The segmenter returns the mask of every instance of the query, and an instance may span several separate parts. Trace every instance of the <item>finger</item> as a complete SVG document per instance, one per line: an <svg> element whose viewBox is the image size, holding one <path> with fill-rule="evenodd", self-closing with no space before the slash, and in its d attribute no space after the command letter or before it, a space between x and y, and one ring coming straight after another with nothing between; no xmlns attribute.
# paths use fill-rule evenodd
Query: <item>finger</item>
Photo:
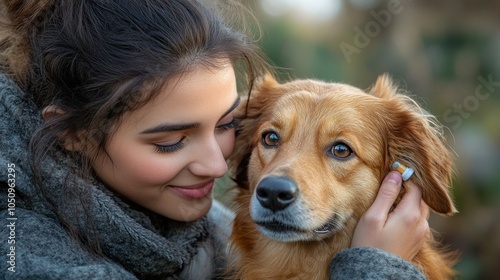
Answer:
<svg viewBox="0 0 500 280"><path fill-rule="evenodd" d="M391 171L385 178L381 185L378 193L376 198L374 202L367 212L374 213L378 213L382 214L387 215L399 194L401 189L401 185L402 179L400 173L395 171Z"/></svg>
<svg viewBox="0 0 500 280"><path fill-rule="evenodd" d="M407 185L408 187L406 192L400 202L396 208L403 209L416 209L414 210L421 209L421 207L422 193L420 188L415 185L415 184L409 181L408 180Z"/></svg>

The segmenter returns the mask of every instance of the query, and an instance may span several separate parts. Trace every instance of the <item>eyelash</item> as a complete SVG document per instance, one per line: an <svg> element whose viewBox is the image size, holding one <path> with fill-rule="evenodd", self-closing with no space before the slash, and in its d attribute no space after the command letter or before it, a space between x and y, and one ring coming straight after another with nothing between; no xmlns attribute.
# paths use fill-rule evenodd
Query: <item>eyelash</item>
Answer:
<svg viewBox="0 0 500 280"><path fill-rule="evenodd" d="M238 126L239 122L237 119L232 119L231 121L225 124L219 125L221 126L216 127L216 129L221 129L219 130L226 131L232 129Z"/></svg>
<svg viewBox="0 0 500 280"><path fill-rule="evenodd" d="M176 151L180 149L184 146L184 142L186 137L182 137L177 143L170 145L161 145L155 144L156 151L160 153L171 153ZM222 131L222 132L227 131L234 128L238 126L239 122L238 120L234 119L229 122L228 123L217 126L216 129Z"/></svg>
<svg viewBox="0 0 500 280"><path fill-rule="evenodd" d="M177 143L170 145L161 145L155 144L156 151L160 153L171 153L176 151L184 146L184 141L186 137L182 137Z"/></svg>

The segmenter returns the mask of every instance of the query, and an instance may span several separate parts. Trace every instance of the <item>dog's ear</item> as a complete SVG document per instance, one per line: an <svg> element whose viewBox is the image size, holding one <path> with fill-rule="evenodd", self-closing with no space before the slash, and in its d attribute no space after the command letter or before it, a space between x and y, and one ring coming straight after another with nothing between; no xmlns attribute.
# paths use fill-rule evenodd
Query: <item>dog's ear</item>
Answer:
<svg viewBox="0 0 500 280"><path fill-rule="evenodd" d="M236 131L236 141L234 151L228 159L233 179L240 187L248 188L248 182L247 173L248 165L251 153L256 144L255 133L261 124L260 120L265 118L265 116L271 112L270 108L274 105L275 101L282 95L283 89L280 88L280 85L272 75L269 74L257 80L253 88L248 97L244 98L238 107L235 112L235 118L239 120L239 125Z"/></svg>
<svg viewBox="0 0 500 280"><path fill-rule="evenodd" d="M382 75L370 91L372 95L381 98L381 104L385 111L378 116L384 118L387 134L386 143L387 147L385 160L386 172L390 170L393 163L398 161L415 170L415 174L409 179L422 189L422 195L424 200L434 212L449 215L457 212L454 206L450 193L452 174L453 170L451 153L446 146L441 127L436 119L422 109L409 97L399 92L388 75Z"/></svg>

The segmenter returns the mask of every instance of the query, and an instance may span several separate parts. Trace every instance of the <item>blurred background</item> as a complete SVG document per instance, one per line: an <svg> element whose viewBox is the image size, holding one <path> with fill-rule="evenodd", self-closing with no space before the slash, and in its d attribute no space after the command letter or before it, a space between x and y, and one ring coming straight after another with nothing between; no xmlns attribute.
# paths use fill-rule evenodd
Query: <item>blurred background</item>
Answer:
<svg viewBox="0 0 500 280"><path fill-rule="evenodd" d="M276 67L280 67L279 75L285 78L314 78L330 81L349 83L360 88L368 88L381 73L390 73L400 86L415 95L418 102L448 128L446 134L450 146L456 153L456 174L454 180L454 198L460 213L450 217L431 216L430 225L439 232L444 243L461 252L460 262L455 266L460 274L459 279L500 279L500 1L472 0L445 0L441 1L421 0L395 0L389 1L367 0L241 0L255 14L260 25L259 41L265 53Z"/></svg>

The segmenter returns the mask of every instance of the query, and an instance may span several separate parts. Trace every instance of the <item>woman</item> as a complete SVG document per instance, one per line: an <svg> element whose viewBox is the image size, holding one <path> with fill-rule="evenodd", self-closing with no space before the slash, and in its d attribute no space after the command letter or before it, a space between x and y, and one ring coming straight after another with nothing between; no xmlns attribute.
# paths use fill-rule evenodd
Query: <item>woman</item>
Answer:
<svg viewBox="0 0 500 280"><path fill-rule="evenodd" d="M12 238L1 246L8 255L1 272L6 278L25 279L208 279L220 277L224 270L224 255L232 214L212 200L211 193L215 178L223 176L227 169L225 158L231 153L234 143L233 109L238 105L236 74L245 70L249 90L255 77L267 70L263 60L248 38L230 28L215 8L196 0L44 1L3 1L1 14L9 21L1 28L2 64L6 75L0 75L1 148L0 164L10 168L0 175L2 202L11 199L13 204L2 203L1 214L12 219L13 227L2 227L1 234ZM361 221L352 246L370 246L379 248L348 249L332 261L332 266L349 278L350 264L343 262L341 256L363 262L375 254L379 261L376 267L382 277L390 264L398 276L422 277L417 270L403 259L410 260L420 247L427 228L426 213L413 206L402 207L386 222L387 212L395 197L384 198L382 193L371 209L372 215ZM392 173L393 183L382 184L382 189L397 193L401 183L399 175ZM404 223L404 214L416 212L422 215L414 221ZM402 241L394 241L394 230L405 230L396 236ZM420 202L419 193L407 200Z"/></svg>

